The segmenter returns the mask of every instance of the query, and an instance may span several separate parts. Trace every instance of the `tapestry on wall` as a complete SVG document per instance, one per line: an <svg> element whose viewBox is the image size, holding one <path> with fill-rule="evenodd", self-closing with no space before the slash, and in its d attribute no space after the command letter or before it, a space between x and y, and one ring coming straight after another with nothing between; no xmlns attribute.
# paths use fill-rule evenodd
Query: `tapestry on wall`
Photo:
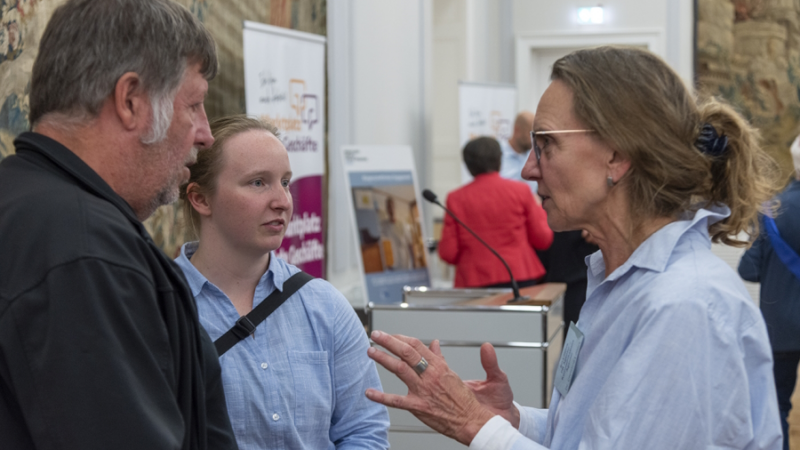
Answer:
<svg viewBox="0 0 800 450"><path fill-rule="evenodd" d="M791 143L800 131L800 4L794 0L697 0L697 81L700 92L723 97L739 109L761 133L765 148L779 163L787 181L793 171L789 150Z"/></svg>

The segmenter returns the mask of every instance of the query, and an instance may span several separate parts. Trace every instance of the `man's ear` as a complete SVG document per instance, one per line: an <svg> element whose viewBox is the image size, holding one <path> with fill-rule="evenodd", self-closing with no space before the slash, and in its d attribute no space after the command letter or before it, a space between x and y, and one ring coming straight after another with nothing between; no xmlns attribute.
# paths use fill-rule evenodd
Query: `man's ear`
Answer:
<svg viewBox="0 0 800 450"><path fill-rule="evenodd" d="M627 158L617 151L613 151L612 155L608 162L609 172L609 176L612 177L614 183L618 183L630 169L631 161Z"/></svg>
<svg viewBox="0 0 800 450"><path fill-rule="evenodd" d="M212 212L210 203L207 195L200 192L199 191L197 183L190 183L187 187L187 199L197 213L202 216L206 217L210 216Z"/></svg>
<svg viewBox="0 0 800 450"><path fill-rule="evenodd" d="M149 126L151 119L151 111L150 98L145 92L142 85L141 79L137 73L133 72L126 72L117 81L114 92L114 102L115 110L123 127L128 131L132 131L138 128L145 129Z"/></svg>

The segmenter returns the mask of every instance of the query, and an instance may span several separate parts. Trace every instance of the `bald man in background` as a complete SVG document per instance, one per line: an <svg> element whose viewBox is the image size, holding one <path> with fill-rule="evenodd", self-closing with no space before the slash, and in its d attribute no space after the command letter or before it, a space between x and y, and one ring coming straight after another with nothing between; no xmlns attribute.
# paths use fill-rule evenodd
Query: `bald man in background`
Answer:
<svg viewBox="0 0 800 450"><path fill-rule="evenodd" d="M529 111L521 111L516 117L512 136L508 139L499 139L502 152L502 156L500 172L501 177L508 179L524 182L529 185L532 193L537 194L537 182L524 180L521 175L521 171L530 153L532 147L530 134L533 126L534 114Z"/></svg>

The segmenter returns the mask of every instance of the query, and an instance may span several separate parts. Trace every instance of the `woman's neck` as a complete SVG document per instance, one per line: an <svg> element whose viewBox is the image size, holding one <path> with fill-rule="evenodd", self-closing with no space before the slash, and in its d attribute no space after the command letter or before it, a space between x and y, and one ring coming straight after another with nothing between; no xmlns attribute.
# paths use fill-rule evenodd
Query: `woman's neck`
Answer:
<svg viewBox="0 0 800 450"><path fill-rule="evenodd" d="M605 266L605 277L609 275L626 262L637 248L654 233L669 223L673 222L676 218L666 217L659 217L646 219L642 221L635 221L626 201L618 196L616 202L612 201L602 215L585 228L589 235L589 239L599 247L603 255Z"/></svg>
<svg viewBox="0 0 800 450"><path fill-rule="evenodd" d="M603 255L605 266L605 273L606 277L626 262L637 248L654 233L675 220L672 218L658 218L645 221L634 229L630 223L626 224L621 221L613 222L606 232L603 234L603 238L596 238L595 240Z"/></svg>
<svg viewBox="0 0 800 450"><path fill-rule="evenodd" d="M269 266L271 253L261 254L246 253L237 250L211 233L201 233L200 240L196 251L191 258L191 262L203 276L220 289L227 295L241 316L246 314L253 308L253 298L257 284Z"/></svg>

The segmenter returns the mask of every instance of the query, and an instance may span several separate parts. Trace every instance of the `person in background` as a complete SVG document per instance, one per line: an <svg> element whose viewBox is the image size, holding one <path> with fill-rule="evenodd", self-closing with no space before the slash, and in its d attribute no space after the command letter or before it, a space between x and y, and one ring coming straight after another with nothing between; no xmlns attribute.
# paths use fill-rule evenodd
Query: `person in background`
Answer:
<svg viewBox="0 0 800 450"><path fill-rule="evenodd" d="M218 69L214 40L199 20L184 7L169 0L70 0L55 8L41 40L32 71L29 120L33 129L15 139L16 153L0 161L0 446L4 449L117 449L236 449L220 379L220 368L212 342L198 322L195 304L182 272L157 247L141 223L161 205L177 200L179 184L186 180L197 150L213 143L203 104L209 84Z"/></svg>
<svg viewBox="0 0 800 450"><path fill-rule="evenodd" d="M585 258L599 250L598 246L585 239L584 234L581 230L554 232L552 245L548 249L536 252L545 269L546 274L543 282L559 282L568 284L566 290L563 301L563 320L565 325L563 329L564 340L566 338L570 322L578 323L581 309L586 299L587 279L587 269Z"/></svg>
<svg viewBox="0 0 800 450"><path fill-rule="evenodd" d="M549 248L554 234L548 226L546 214L524 183L503 179L499 174L501 151L496 139L489 137L481 137L468 142L463 149L463 160L474 178L472 182L450 193L447 198L447 208L451 211L505 259L520 287L533 286L546 272L534 251ZM454 287L510 287L510 277L502 262L449 215L445 214L441 240L437 248L441 259L456 266Z"/></svg>
<svg viewBox="0 0 800 450"><path fill-rule="evenodd" d="M410 270L414 268L412 254L413 256L412 242L410 224L397 220L395 208L395 203L392 197L387 196L385 201L386 215L386 219L380 221L381 238L390 243L392 255L392 263L387 267L392 270Z"/></svg>
<svg viewBox="0 0 800 450"><path fill-rule="evenodd" d="M502 151L502 157L500 169L500 176L507 179L525 182L529 186L532 193L536 194L537 190L537 182L523 179L521 171L531 152L530 132L532 129L534 118L534 114L529 111L521 111L515 118L512 136L507 139L498 140Z"/></svg>
<svg viewBox="0 0 800 450"><path fill-rule="evenodd" d="M375 365L367 357L368 339L354 309L334 287L322 279L314 279L303 286L256 327L252 335L240 341L220 357L223 384L237 442L242 450L269 449L387 449L388 415L385 407L369 401L362 395L367 388L381 389ZM218 339L275 290L284 290L287 279L300 270L275 256L292 216L293 205L289 187L292 173L287 151L277 136L277 128L241 114L212 121L211 128L215 141L210 148L199 152L188 183L181 188L185 214L200 240L184 244L176 261L185 274L196 300L200 321L214 340Z"/></svg>
<svg viewBox="0 0 800 450"><path fill-rule="evenodd" d="M758 210L777 192L775 162L759 147L757 132L732 108L714 99L695 100L672 68L652 53L632 47L600 47L572 52L553 63L551 82L539 102L532 136L534 152L523 170L523 177L539 181L539 192L550 226L556 231L585 230L601 249L588 258L588 293L578 325L572 325L556 371L549 409L526 408L516 404L508 380L499 367L495 350L488 342L481 347L481 360L488 378L465 383L447 366L436 340L428 347L415 338L373 331L372 340L401 359L373 347L367 353L409 386L405 397L369 389L365 395L377 402L409 411L432 428L476 449L649 449L780 449L782 437L767 329L739 276L710 250L713 241L746 246L736 236L758 226ZM485 199L479 199L475 208L491 207Z"/></svg>
<svg viewBox="0 0 800 450"><path fill-rule="evenodd" d="M413 266L415 269L427 267L426 254L426 250L421 228L419 208L416 200L412 200L409 205L411 224L411 231L410 235L412 252Z"/></svg>
<svg viewBox="0 0 800 450"><path fill-rule="evenodd" d="M792 407L791 399L797 380L798 365L800 361L800 255L800 191L800 136L798 136L790 147L795 170L795 176L788 186L776 199L779 206L774 222L779 239L785 243L784 251L790 256L794 254L794 263L785 261L775 247L774 237L767 232L768 227L762 226L761 231L751 248L746 251L739 264L738 271L743 279L754 282L760 282L760 308L767 326L774 360L773 372L775 381L782 428L784 436L783 449L789 450L789 432L787 418Z"/></svg>

